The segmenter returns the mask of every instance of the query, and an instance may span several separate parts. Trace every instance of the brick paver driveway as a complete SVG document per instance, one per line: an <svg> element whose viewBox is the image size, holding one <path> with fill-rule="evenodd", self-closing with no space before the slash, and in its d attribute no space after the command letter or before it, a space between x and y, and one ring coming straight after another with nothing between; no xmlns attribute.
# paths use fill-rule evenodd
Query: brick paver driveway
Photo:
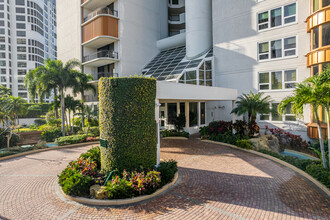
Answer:
<svg viewBox="0 0 330 220"><path fill-rule="evenodd" d="M201 142L197 140L184 141L180 140L162 140L162 159L168 159L172 158L179 161L180 178L178 184L172 191L153 200L133 206L114 208L91 207L85 206L66 200L60 195L57 184L57 176L70 160L75 159L81 152L86 151L89 147L44 152L7 161L0 163L0 219L152 219L271 219L330 219L330 202L322 195L308 182L291 170L266 159L243 152L220 146Z"/></svg>

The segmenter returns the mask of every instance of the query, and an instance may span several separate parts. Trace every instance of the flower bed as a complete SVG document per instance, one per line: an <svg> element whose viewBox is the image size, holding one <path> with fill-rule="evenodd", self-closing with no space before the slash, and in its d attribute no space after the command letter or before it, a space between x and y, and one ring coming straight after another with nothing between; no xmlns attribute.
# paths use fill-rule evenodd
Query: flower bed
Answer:
<svg viewBox="0 0 330 220"><path fill-rule="evenodd" d="M75 161L70 162L66 169L59 175L59 184L66 195L89 198L104 199L121 199L132 198L144 195L149 195L155 192L155 191L173 180L174 176L177 171L177 162L173 161L161 162L157 169L145 168L141 168L129 171L125 170L121 171L116 170L109 173L105 173L100 170L100 151L99 147L94 147L87 152L83 154ZM109 174L111 175L109 180Z"/></svg>

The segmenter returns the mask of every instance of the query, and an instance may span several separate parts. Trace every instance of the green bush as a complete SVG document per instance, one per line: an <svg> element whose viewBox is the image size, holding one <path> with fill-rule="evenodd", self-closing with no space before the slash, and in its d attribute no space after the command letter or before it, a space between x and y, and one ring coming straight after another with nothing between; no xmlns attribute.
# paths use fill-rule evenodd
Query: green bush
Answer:
<svg viewBox="0 0 330 220"><path fill-rule="evenodd" d="M20 118L40 118L41 116L46 114L49 110L52 105L53 104L49 104L45 103L46 104L26 104L28 110L27 111L24 115L20 116Z"/></svg>
<svg viewBox="0 0 330 220"><path fill-rule="evenodd" d="M109 171L116 169L120 171L125 169L130 170L140 167L148 168L152 167L156 164L157 154L157 140L155 114L156 84L156 79L141 77L130 77L128 78L101 78L99 81L100 137L108 142L108 148L101 148L101 158L102 170Z"/></svg>
<svg viewBox="0 0 330 220"><path fill-rule="evenodd" d="M162 185L165 185L173 180L174 177L176 172L178 171L177 164L177 162L173 160L168 160L170 161L166 161L160 162L160 163L157 169L160 173L162 182L161 181Z"/></svg>
<svg viewBox="0 0 330 220"><path fill-rule="evenodd" d="M61 123L61 119L52 119L52 118L48 120L47 123L49 126L53 126L60 127Z"/></svg>
<svg viewBox="0 0 330 220"><path fill-rule="evenodd" d="M189 133L188 133L184 131L169 130L166 130L162 131L162 136L165 137L184 137L189 138Z"/></svg>
<svg viewBox="0 0 330 220"><path fill-rule="evenodd" d="M72 136L60 137L55 140L55 143L59 146L61 146L71 144L75 144L79 143L86 142L86 135L74 135Z"/></svg>
<svg viewBox="0 0 330 220"><path fill-rule="evenodd" d="M30 132L35 132L39 130L37 129L25 128L22 128L14 130L15 133L19 133Z"/></svg>
<svg viewBox="0 0 330 220"><path fill-rule="evenodd" d="M306 167L306 172L312 176L323 184L330 189L330 169L324 169L322 165L320 164L311 164Z"/></svg>
<svg viewBox="0 0 330 220"><path fill-rule="evenodd" d="M89 136L95 137L99 137L100 136L100 132L99 127L90 127L89 132ZM88 127L84 127L86 128L83 128L83 133L86 134Z"/></svg>
<svg viewBox="0 0 330 220"><path fill-rule="evenodd" d="M247 140L248 138L248 136L242 136L238 134L233 134L230 132L225 132L227 133L222 133L214 134L214 133L210 135L209 139L214 141L227 143L229 144L236 145L237 141L242 140Z"/></svg>
<svg viewBox="0 0 330 220"><path fill-rule="evenodd" d="M43 125L47 123L45 119L36 119L35 121L34 119L34 125L35 123L38 127L39 126Z"/></svg>
<svg viewBox="0 0 330 220"><path fill-rule="evenodd" d="M85 196L89 195L89 190L92 185L93 185L94 181L92 177L83 175L79 170L73 169L70 167L68 167L58 176L59 178L58 184L61 186L64 193L68 195L79 196Z"/></svg>
<svg viewBox="0 0 330 220"><path fill-rule="evenodd" d="M237 140L236 142L236 146L237 146L244 149L252 149L252 144L247 140Z"/></svg>
<svg viewBox="0 0 330 220"><path fill-rule="evenodd" d="M52 142L56 140L54 139L61 137L62 135L62 130L58 127L54 126L50 126L46 124L39 127L39 130L42 131L41 135L41 139L46 141L47 142Z"/></svg>
<svg viewBox="0 0 330 220"><path fill-rule="evenodd" d="M6 148L7 146L7 137L6 137L9 133L8 131L3 133L4 130L0 128L0 148ZM12 147L17 146L17 145L19 141L19 136L15 134L13 134L11 139L10 142L10 147Z"/></svg>
<svg viewBox="0 0 330 220"><path fill-rule="evenodd" d="M97 164L98 169L100 169L101 165L101 161L100 156L101 158L100 152L100 148L98 147L94 147L90 149L85 153L82 153L80 156L80 158L86 159L90 158L91 160L92 161Z"/></svg>
<svg viewBox="0 0 330 220"><path fill-rule="evenodd" d="M179 116L176 117L174 121L174 125L176 130L178 131L182 131L186 124L186 118L184 113L180 113Z"/></svg>

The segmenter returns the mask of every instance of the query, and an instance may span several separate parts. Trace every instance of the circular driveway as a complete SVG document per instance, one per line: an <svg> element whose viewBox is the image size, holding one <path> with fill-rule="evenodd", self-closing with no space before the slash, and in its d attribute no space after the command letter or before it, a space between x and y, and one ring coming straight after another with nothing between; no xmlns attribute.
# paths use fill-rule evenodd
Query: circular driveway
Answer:
<svg viewBox="0 0 330 220"><path fill-rule="evenodd" d="M75 159L83 152L87 150L92 146L72 149L65 149L49 151L0 162L0 219L97 219L235 219L328 219L330 215L330 202L308 182L291 170L267 159L227 147L201 142L197 140L161 140L161 159L174 159L178 161L180 175L178 184L173 190L153 200L144 202L134 206L126 206L114 208L90 207L66 200L59 192L57 181L57 176L66 166L68 162Z"/></svg>

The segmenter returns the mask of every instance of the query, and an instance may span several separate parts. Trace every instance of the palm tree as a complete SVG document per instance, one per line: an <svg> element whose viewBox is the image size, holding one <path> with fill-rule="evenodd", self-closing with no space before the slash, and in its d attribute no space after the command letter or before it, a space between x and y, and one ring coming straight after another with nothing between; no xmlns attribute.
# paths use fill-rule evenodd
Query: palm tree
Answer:
<svg viewBox="0 0 330 220"><path fill-rule="evenodd" d="M231 113L239 116L244 115L247 113L248 115L249 131L249 135L252 136L253 134L253 126L256 125L256 118L257 114L268 114L272 111L270 107L270 104L271 100L270 96L262 97L265 94L261 93L257 93L255 94L251 91L250 94L245 94L241 95L238 99L239 100L235 102L236 106L232 111Z"/></svg>
<svg viewBox="0 0 330 220"><path fill-rule="evenodd" d="M12 95L12 93L11 89L6 87L2 85L0 85L0 97L8 96Z"/></svg>
<svg viewBox="0 0 330 220"><path fill-rule="evenodd" d="M71 113L72 111L73 115L75 115L76 109L79 107L81 107L81 102L78 100L73 100L75 99L71 96L66 96L65 99L65 106L67 111L68 109L68 124L70 128L71 132L72 132L73 128L72 130L71 117Z"/></svg>
<svg viewBox="0 0 330 220"><path fill-rule="evenodd" d="M89 106L87 104L84 108L84 112L79 113L76 115L80 115L86 117L86 118L88 122L88 126L86 134L87 138L88 136L91 125L93 119L97 119L97 115L96 117L95 112L92 107L93 106Z"/></svg>
<svg viewBox="0 0 330 220"><path fill-rule="evenodd" d="M318 110L318 107L324 105L325 103L329 104L329 75L325 75L321 74L307 79L303 82L297 85L294 91L293 95L286 98L279 104L279 110L282 114L290 103L292 107L291 112L295 114L299 117L302 117L303 111L304 106L308 104L312 106L313 114L315 115L318 127L319 140L320 144L321 154L323 165L324 168L327 168L327 164L325 156L324 144L320 118ZM325 78L328 77L328 79Z"/></svg>
<svg viewBox="0 0 330 220"><path fill-rule="evenodd" d="M68 61L67 63L63 64L63 62L58 60L52 60L48 59L44 61L44 66L37 67L35 70L36 73L32 79L29 76L26 80L26 86L33 85L37 81L36 88L40 88L40 92L49 93L55 89L60 92L61 101L62 131L62 135L65 136L65 106L64 97L65 99L64 93L65 89L71 88L75 85L77 85L77 79L74 68L81 68L81 63L77 60L73 59ZM38 75L38 78L35 76Z"/></svg>
<svg viewBox="0 0 330 220"><path fill-rule="evenodd" d="M77 77L77 83L74 87L73 91L74 95L78 94L79 92L81 95L81 104L82 102L81 108L82 112L84 112L85 96L85 91L92 90L95 96L97 93L97 89L93 84L89 83L89 82L93 80L93 76L89 74L87 74L77 71L75 71L75 73ZM82 119L82 127L85 127L84 122L84 114L81 115Z"/></svg>

